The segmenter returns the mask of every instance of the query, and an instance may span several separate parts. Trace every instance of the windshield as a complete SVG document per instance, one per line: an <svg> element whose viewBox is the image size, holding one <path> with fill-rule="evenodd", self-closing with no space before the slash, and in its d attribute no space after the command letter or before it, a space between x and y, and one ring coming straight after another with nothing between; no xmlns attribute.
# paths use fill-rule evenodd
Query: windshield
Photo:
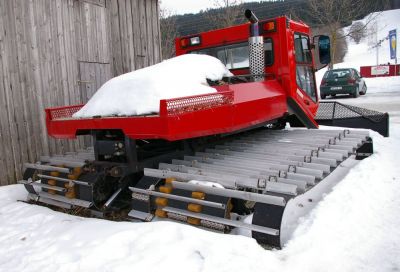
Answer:
<svg viewBox="0 0 400 272"><path fill-rule="evenodd" d="M225 64L228 69L249 69L249 50L248 43L240 43L238 44L208 48L200 50L189 52L192 54L205 54L213 56L219 59L223 63ZM273 48L272 39L268 38L265 38L264 42L265 62L265 66L269 66L273 64Z"/></svg>

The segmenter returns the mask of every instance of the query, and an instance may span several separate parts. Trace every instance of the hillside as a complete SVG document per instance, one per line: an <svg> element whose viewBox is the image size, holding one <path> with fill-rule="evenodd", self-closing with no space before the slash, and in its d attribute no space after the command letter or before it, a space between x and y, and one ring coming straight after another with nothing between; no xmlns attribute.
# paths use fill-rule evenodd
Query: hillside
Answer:
<svg viewBox="0 0 400 272"><path fill-rule="evenodd" d="M395 9L369 15L375 18L368 27L369 30L376 29L376 31L367 31L367 35L357 44L353 39L347 37L348 51L344 58L344 62L335 64L333 68L346 68L351 67L359 70L361 66L367 66L376 65L376 48L373 47L376 45L377 40L385 39L387 37L390 30L398 28L400 24L400 9ZM384 78L386 79L364 78L368 87L382 87L393 89L400 88L397 78ZM379 48L379 64L386 64L389 62L394 64L394 60L390 60L389 40L385 40ZM326 70L326 68L317 73L317 86L319 86L322 77ZM366 23L367 17L359 21ZM345 33L347 30L350 26L345 29ZM358 21L354 21L353 24L357 22Z"/></svg>
<svg viewBox="0 0 400 272"><path fill-rule="evenodd" d="M290 17L294 15L312 26L316 25L316 22L310 19L308 15L308 9L306 0L286 0L282 1L273 1L255 2L243 3L243 10L250 9L261 19L265 19L285 15ZM227 11L224 9L209 9L196 14L189 14L172 16L176 22L177 31L179 36L183 36L193 34L210 30L216 28L208 21L207 16L217 16ZM385 1L375 2L374 5L375 10L366 10L364 14L365 15L373 11L386 9ZM244 23L245 19L240 16L237 19L237 23ZM343 22L343 24L347 24L351 22Z"/></svg>

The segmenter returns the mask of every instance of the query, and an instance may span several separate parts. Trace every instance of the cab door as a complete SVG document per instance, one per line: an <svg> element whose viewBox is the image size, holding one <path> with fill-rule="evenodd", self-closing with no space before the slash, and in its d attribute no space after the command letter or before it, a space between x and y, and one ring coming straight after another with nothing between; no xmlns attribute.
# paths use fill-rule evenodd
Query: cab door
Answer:
<svg viewBox="0 0 400 272"><path fill-rule="evenodd" d="M308 127L317 127L314 117L318 108L317 92L316 85L313 62L312 54L309 36L306 34L294 32L294 36L295 58L296 80L296 100L299 105L307 116L304 116L309 119L309 123Z"/></svg>

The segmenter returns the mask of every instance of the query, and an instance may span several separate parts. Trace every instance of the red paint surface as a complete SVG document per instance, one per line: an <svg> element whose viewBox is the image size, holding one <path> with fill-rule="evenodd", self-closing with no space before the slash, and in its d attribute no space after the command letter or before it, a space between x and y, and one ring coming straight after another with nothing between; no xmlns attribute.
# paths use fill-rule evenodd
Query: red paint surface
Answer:
<svg viewBox="0 0 400 272"><path fill-rule="evenodd" d="M292 21L283 16L274 19L276 23L276 31L262 34L265 37L272 38L274 51L274 64L265 68L265 72L272 75L262 82L253 82L221 86L215 87L220 93L234 99L226 103L214 104L210 103L210 107L198 107L192 108L185 106L176 113L171 114L166 105L174 100L160 100L160 114L151 116L110 117L80 119L70 118L82 105L75 106L46 109L46 122L49 135L58 138L74 138L79 134L84 134L91 130L108 129L120 129L129 137L137 139L157 139L176 140L232 132L279 118L287 114L287 98L292 97L306 114L310 120L314 122L314 117L318 108L318 102L314 102L303 90L298 89L303 95L299 97L296 81L296 72L294 54L294 32L310 34L309 26ZM248 40L250 27L249 23L224 29L201 33L201 45L184 49L180 48L180 39L176 40L176 49L177 55L185 54L198 49L245 42ZM248 69L231 71L235 74L249 74Z"/></svg>

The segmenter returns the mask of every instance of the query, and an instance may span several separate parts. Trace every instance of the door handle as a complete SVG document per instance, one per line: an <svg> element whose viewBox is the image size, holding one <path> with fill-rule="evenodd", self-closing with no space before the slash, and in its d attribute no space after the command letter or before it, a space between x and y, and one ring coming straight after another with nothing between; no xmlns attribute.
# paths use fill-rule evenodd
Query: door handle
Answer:
<svg viewBox="0 0 400 272"><path fill-rule="evenodd" d="M304 103L307 105L310 105L310 102L308 100L304 99Z"/></svg>

